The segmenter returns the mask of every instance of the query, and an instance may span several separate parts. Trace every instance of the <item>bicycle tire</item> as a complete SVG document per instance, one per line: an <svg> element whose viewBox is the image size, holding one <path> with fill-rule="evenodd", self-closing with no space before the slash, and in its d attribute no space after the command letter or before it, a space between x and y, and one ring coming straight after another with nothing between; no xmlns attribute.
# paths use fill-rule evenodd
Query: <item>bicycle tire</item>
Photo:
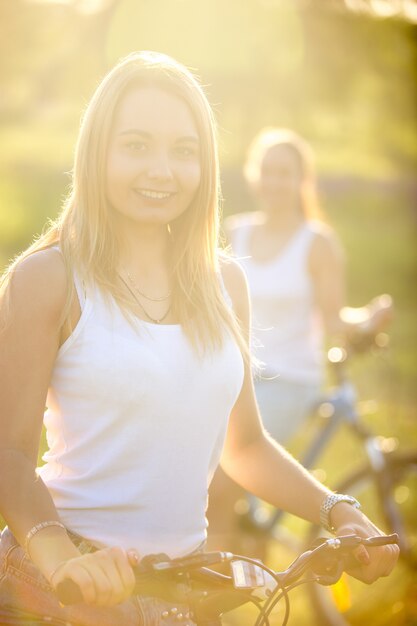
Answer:
<svg viewBox="0 0 417 626"><path fill-rule="evenodd" d="M320 626L362 626L369 623L373 626L417 625L417 608L413 599L417 594L416 574L417 570L417 450L405 453L386 453L386 459L393 485L390 493L385 495L400 514L403 521L409 547L408 554L402 553L399 563L389 577L380 579L370 586L362 584L345 574L336 586L326 587L315 584L311 585L309 589L313 607ZM398 531L384 519L381 510L381 496L378 492L377 481L374 474L369 466L363 466L341 482L336 488L338 492L351 494L360 500L369 516L386 533ZM310 531L308 539L309 543L324 532L316 527Z"/></svg>

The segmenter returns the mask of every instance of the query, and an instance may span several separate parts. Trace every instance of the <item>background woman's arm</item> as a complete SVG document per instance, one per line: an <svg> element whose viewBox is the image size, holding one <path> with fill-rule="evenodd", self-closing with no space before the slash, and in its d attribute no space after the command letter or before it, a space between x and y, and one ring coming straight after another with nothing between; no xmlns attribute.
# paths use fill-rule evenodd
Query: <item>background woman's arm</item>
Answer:
<svg viewBox="0 0 417 626"><path fill-rule="evenodd" d="M323 229L314 237L309 258L309 270L312 278L315 301L320 312L326 334L330 342L343 344L347 340L359 340L365 335L374 335L383 330L388 326L392 319L393 312L392 299L386 294L378 296L362 307L346 307L346 296L345 257L340 243L335 234L330 228L323 225Z"/></svg>

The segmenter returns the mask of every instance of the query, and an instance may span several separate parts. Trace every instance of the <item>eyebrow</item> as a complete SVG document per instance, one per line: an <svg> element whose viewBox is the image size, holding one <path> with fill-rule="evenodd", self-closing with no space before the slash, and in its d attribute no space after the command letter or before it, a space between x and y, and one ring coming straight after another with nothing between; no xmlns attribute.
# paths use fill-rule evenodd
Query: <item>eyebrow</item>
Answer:
<svg viewBox="0 0 417 626"><path fill-rule="evenodd" d="M137 135L149 139L153 138L152 137L151 133L146 132L138 129L127 129L119 133L119 136L130 135ZM198 144L199 142L199 138L195 136L189 135L179 137L176 141L179 142L192 142Z"/></svg>

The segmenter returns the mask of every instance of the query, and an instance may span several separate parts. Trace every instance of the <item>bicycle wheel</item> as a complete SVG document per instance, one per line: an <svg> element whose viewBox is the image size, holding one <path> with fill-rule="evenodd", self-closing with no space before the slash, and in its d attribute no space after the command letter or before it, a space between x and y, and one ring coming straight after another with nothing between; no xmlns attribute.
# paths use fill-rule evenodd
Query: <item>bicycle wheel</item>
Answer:
<svg viewBox="0 0 417 626"><path fill-rule="evenodd" d="M338 492L351 494L359 499L370 518L386 533L401 531L403 545L407 543L407 549L402 552L399 562L389 577L380 579L371 585L366 585L345 574L337 584L329 587L313 584L310 588L311 598L320 626L417 626L417 575L417 451L403 454L390 453L386 455L391 485L390 491L382 496L375 477L370 468L364 466L346 479L337 488ZM309 542L323 532L315 527L310 533ZM392 523L386 519L384 508L397 520Z"/></svg>

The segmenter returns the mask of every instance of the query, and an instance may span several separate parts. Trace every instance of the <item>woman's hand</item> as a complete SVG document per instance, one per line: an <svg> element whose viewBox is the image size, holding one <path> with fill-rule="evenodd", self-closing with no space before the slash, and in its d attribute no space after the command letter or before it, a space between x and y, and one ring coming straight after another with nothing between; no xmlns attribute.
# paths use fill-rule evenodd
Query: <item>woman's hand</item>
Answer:
<svg viewBox="0 0 417 626"><path fill-rule="evenodd" d="M394 317L394 304L391 296L387 294L383 294L376 297L365 306L358 308L344 307L340 312L340 318L346 325L346 332L348 340L355 351L359 351L367 349L374 343L378 335L386 331L392 322ZM377 345L381 345L377 340Z"/></svg>
<svg viewBox="0 0 417 626"><path fill-rule="evenodd" d="M121 548L113 547L99 550L95 552L78 556L65 561L59 565L49 577L50 584L56 589L59 583L67 579L74 581L80 589L85 603L98 606L112 606L120 603L127 599L132 593L135 585L135 579L132 566L138 563L139 557L133 549L127 552Z"/></svg>
<svg viewBox="0 0 417 626"><path fill-rule="evenodd" d="M394 544L388 545L371 547L359 546L355 551L355 558L358 563L347 569L348 573L359 580L369 584L381 577L388 576L394 567L398 559L399 553L399 547ZM341 536L354 534L364 538L385 534L373 524L362 512L343 502L340 502L334 506L331 512L331 517L332 523L337 529L337 535Z"/></svg>

